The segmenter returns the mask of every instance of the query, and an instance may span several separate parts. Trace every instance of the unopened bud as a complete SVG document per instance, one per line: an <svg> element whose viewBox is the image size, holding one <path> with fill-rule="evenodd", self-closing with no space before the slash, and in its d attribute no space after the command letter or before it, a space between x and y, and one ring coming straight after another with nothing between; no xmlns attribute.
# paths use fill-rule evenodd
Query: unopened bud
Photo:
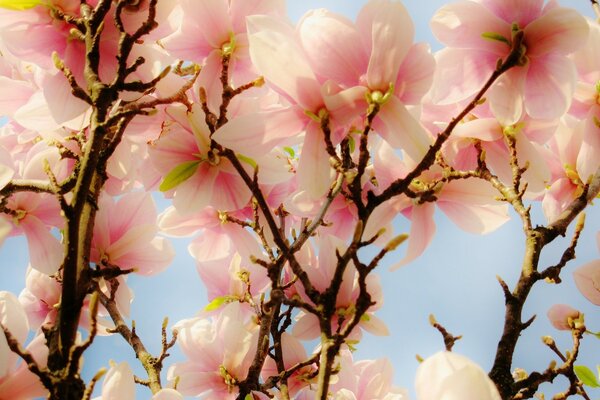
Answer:
<svg viewBox="0 0 600 400"><path fill-rule="evenodd" d="M407 240L409 236L408 234L401 234L392 239L386 246L385 249L387 251L394 251L396 248Z"/></svg>

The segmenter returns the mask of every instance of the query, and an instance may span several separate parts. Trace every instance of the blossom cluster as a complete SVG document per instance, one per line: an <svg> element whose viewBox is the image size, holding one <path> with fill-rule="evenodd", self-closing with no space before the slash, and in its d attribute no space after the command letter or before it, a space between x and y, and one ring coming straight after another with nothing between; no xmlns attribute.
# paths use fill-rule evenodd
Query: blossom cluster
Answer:
<svg viewBox="0 0 600 400"><path fill-rule="evenodd" d="M35 333L27 348L39 366L47 365L49 331L64 322L61 308L73 246L82 248L85 265L76 275L81 306L78 326L90 335L136 335L123 329L122 319L129 317L133 293L126 283L128 275L155 275L169 266L175 253L167 237L190 237L189 252L208 294L207 307L172 327L185 359L169 366L164 387L152 388L154 400L201 396L206 399L275 398L393 399L408 400L408 392L393 385L393 370L389 360L355 360L352 352L364 334L388 335L386 324L377 315L384 298L377 269L383 256L391 257L393 270L416 259L426 250L436 231L433 215L437 207L462 230L477 234L491 233L509 220L509 205L540 204L549 225L561 221L577 199L586 199L600 170L600 26L554 1L462 0L440 8L430 23L434 34L446 47L434 54L426 43L414 43L414 25L401 1L369 0L354 21L324 9L307 12L296 25L287 19L284 0L193 0L163 1L49 0L0 2L0 47L0 112L9 121L0 128L0 245L8 236L25 235L30 250L24 289L18 297L0 291L0 321L8 336L0 335L0 398L33 398L50 390L11 351L10 340L24 344L30 331ZM475 363L455 353L441 352L423 361L416 375L417 399L501 399L494 383ZM134 398L134 376L124 361L112 365L103 382L99 399ZM588 300L600 305L599 263L593 262L575 272L576 283ZM573 309L552 309L550 317L558 329L573 329ZM154 202L159 195L171 204L159 213ZM92 215L88 225L77 227L82 215ZM69 242L78 229L81 243ZM101 22L93 18L105 9Z"/></svg>

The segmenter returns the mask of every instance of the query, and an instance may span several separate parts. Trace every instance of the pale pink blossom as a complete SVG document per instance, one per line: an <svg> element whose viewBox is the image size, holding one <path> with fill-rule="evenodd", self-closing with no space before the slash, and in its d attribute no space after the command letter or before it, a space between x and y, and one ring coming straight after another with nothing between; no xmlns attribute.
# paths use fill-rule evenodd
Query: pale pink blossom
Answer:
<svg viewBox="0 0 600 400"><path fill-rule="evenodd" d="M580 312L570 306L563 304L555 304L548 310L547 315L548 319L555 328L559 330L571 330L571 325L570 321L572 321L580 317Z"/></svg>
<svg viewBox="0 0 600 400"><path fill-rule="evenodd" d="M30 372L26 364L20 360L19 356L12 352L8 346L5 335L2 331L0 337L0 391L2 398L11 399L26 400L36 397L46 396L47 392L37 376ZM11 292L0 291L0 322L24 348L29 330L27 317L16 297ZM45 337L40 332L27 346L27 350L41 366L45 366L47 360L48 350L45 344Z"/></svg>
<svg viewBox="0 0 600 400"><path fill-rule="evenodd" d="M240 303L234 302L225 306L217 316L209 319L194 318L181 321L176 324L174 328L178 331L178 344L187 360L173 364L168 371L168 379L172 381L179 378L178 390L182 395L195 396L203 395L206 400L234 400L239 392L235 383L243 380L246 376L255 353L258 327L255 323L247 318Z"/></svg>
<svg viewBox="0 0 600 400"><path fill-rule="evenodd" d="M12 234L25 234L27 239L31 266L39 271L49 275L53 274L58 270L63 258L63 247L60 241L52 231L52 227L61 227L64 222L60 216L60 208L55 197L49 194L39 194L28 192L20 192L12 195L8 200L8 207L16 212L15 216L11 222L13 223Z"/></svg>
<svg viewBox="0 0 600 400"><path fill-rule="evenodd" d="M439 352L423 361L419 366L416 373L415 384L417 400L500 400L501 398L494 384L481 367L466 357L452 352Z"/></svg>
<svg viewBox="0 0 600 400"><path fill-rule="evenodd" d="M221 101L222 85L219 78L222 70L222 58L225 54L230 57L229 68L230 84L235 87L248 83L258 77L250 61L248 50L248 40L246 30L246 16L260 14L273 15L283 19L285 12L285 3L281 0L183 0L178 3L178 29L171 35L160 42L173 56L203 65L203 69L199 77L198 86L203 87L208 94L208 102L211 110L217 111Z"/></svg>
<svg viewBox="0 0 600 400"><path fill-rule="evenodd" d="M344 89L341 103L345 103L353 109L362 106L354 115L364 115L368 105L364 101L365 95L380 105L380 110L374 121L374 129L394 147L401 148L416 160L425 153L431 141L428 135L407 109L406 105L418 104L429 88L433 77L434 61L426 44L413 44L414 26L404 6L399 2L384 0L371 0L361 9L355 25L344 17L322 9L311 11L302 18L297 29L312 68L322 80L332 82ZM325 97L327 108L335 110L340 103L337 97Z"/></svg>
<svg viewBox="0 0 600 400"><path fill-rule="evenodd" d="M105 376L103 381L101 395L93 400L110 400L131 399L135 399L135 382L133 373L127 362L120 362L122 363L112 365Z"/></svg>
<svg viewBox="0 0 600 400"><path fill-rule="evenodd" d="M523 109L533 118L549 119L559 117L568 110L576 83L576 72L573 62L566 56L581 47L587 39L588 25L584 18L574 10L561 7L555 2L544 3L540 0L527 0L517 3L500 0L472 0L452 3L441 8L434 16L431 22L432 31L439 40L448 46L437 54L438 67L435 74L433 98L434 102L450 103L470 97L479 90L495 68L499 59L505 59L510 50L513 26L524 32L521 65L510 69L497 81L488 94L492 110L501 121L509 120L516 110Z"/></svg>
<svg viewBox="0 0 600 400"><path fill-rule="evenodd" d="M168 266L174 257L174 251L170 243L165 238L158 236L157 217L156 208L150 194L143 192L133 192L124 195L117 200L105 195L101 196L98 202L99 210L96 217L92 242L91 261L98 265L119 267L124 270L134 269L137 274L150 275L158 273Z"/></svg>
<svg viewBox="0 0 600 400"><path fill-rule="evenodd" d="M150 150L150 156L154 165L164 178L176 168L187 164L192 173L187 179L166 191L168 195L173 197L173 204L181 214L190 214L210 205L223 211L233 211L241 209L247 205L251 197L250 192L242 179L237 173L230 161L218 155L216 150L211 148L210 132L205 120L205 115L199 103L194 103L192 110L188 112L185 109L174 107L168 111L173 121L165 122L160 138L152 143Z"/></svg>

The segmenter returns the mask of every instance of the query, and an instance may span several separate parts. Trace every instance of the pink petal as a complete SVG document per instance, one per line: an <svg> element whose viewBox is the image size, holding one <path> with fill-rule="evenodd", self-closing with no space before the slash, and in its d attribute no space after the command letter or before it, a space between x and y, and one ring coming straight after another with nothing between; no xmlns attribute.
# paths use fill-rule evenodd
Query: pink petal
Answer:
<svg viewBox="0 0 600 400"><path fill-rule="evenodd" d="M443 6L434 15L430 23L431 30L437 39L449 47L481 49L499 56L508 53L509 49L508 45L499 41L490 40L483 37L482 33L491 33L498 34L509 40L511 39L510 24L491 13L488 8L478 2L470 1L460 1Z"/></svg>
<svg viewBox="0 0 600 400"><path fill-rule="evenodd" d="M424 43L417 43L412 46L400 67L398 74L398 78L395 84L395 88L398 98L405 104L418 104L430 88L433 80L433 76L435 68L435 60L430 51L429 45Z"/></svg>
<svg viewBox="0 0 600 400"><path fill-rule="evenodd" d="M347 87L355 86L358 82L361 75L366 71L368 63L368 55L361 45L361 37L354 24L346 18L323 9L309 11L301 20L297 28L301 42L316 74L320 75L324 80L331 79L336 82Z"/></svg>
<svg viewBox="0 0 600 400"><path fill-rule="evenodd" d="M433 238L436 228L433 217L435 209L434 204L430 203L413 206L410 217L411 221L411 227L408 240L408 248L404 258L390 267L390 271L393 271L411 262L423 253Z"/></svg>
<svg viewBox="0 0 600 400"><path fill-rule="evenodd" d="M284 16L286 12L286 5L284 0L254 0L250 1L246 0L229 0L230 13L234 32L239 33L246 32L246 16L261 14Z"/></svg>
<svg viewBox="0 0 600 400"><path fill-rule="evenodd" d="M175 389L165 388L166 389L162 389L155 394L153 396L151 400L184 400L184 399L183 395L176 390Z"/></svg>
<svg viewBox="0 0 600 400"><path fill-rule="evenodd" d="M525 86L525 105L527 113L533 118L542 119L551 119L560 117L567 111L571 103L571 97L575 89L576 77L576 71L573 62L565 56L549 54L547 56L532 58L529 64Z"/></svg>
<svg viewBox="0 0 600 400"><path fill-rule="evenodd" d="M285 140L297 135L302 132L309 120L299 107L290 107L284 109L248 114L233 118L214 133L213 137L218 143L239 153L254 158L259 158L278 146Z"/></svg>
<svg viewBox="0 0 600 400"><path fill-rule="evenodd" d="M139 247L127 252L124 256L120 257L119 262L121 265L136 269L136 273L143 275L153 275L163 271L173 260L175 253L171 243L164 238L160 237L155 237L142 248Z"/></svg>
<svg viewBox="0 0 600 400"><path fill-rule="evenodd" d="M264 16L252 16L247 19L249 36L248 38L250 46L249 50L252 61L259 73L265 77L266 81L274 85L304 108L316 113L322 105L322 100L320 94L320 87L301 47L291 26L274 17Z"/></svg>
<svg viewBox="0 0 600 400"><path fill-rule="evenodd" d="M583 296L584 296L591 302L596 305L600 305L600 260L595 260L580 267L573 272L573 276L577 287Z"/></svg>
<svg viewBox="0 0 600 400"><path fill-rule="evenodd" d="M184 215L188 215L205 207L210 204L211 199L213 195L212 191L218 174L218 169L213 167L207 162L200 163L196 172L193 176L175 188L175 193L173 199L173 204L179 213Z"/></svg>
<svg viewBox="0 0 600 400"><path fill-rule="evenodd" d="M511 24L515 21L522 29L534 19L539 17L542 12L542 8L544 4L544 0L505 0L501 1L493 0L479 0L484 6L497 16L503 19L506 23Z"/></svg>
<svg viewBox="0 0 600 400"><path fill-rule="evenodd" d="M600 106L595 106L590 111L585 120L580 124L583 124L583 139L578 157L577 158L577 171L582 181L586 183L592 176L598 172L598 168L600 168L600 128L599 124L600 118Z"/></svg>
<svg viewBox="0 0 600 400"><path fill-rule="evenodd" d="M403 149L413 160L420 160L422 156L426 153L432 141L430 137L422 126L396 97L392 96L387 103L383 105L374 122L375 130L393 147Z"/></svg>
<svg viewBox="0 0 600 400"><path fill-rule="evenodd" d="M456 137L473 138L485 141L495 141L501 139L503 136L502 129L497 120L489 118L482 119L477 119L460 124L453 130L452 136Z"/></svg>
<svg viewBox="0 0 600 400"><path fill-rule="evenodd" d="M367 81L370 89L386 91L391 83L396 82L399 69L412 44L414 35L414 25L407 11L401 3L384 0L374 0L367 3L358 16L357 23L360 32L367 37L371 37L371 53L367 73Z"/></svg>
<svg viewBox="0 0 600 400"><path fill-rule="evenodd" d="M558 7L548 11L542 16L529 24L525 29L525 43L527 47L527 55L533 57L541 56L549 53L558 54L569 54L579 49L585 44L588 37L589 29L588 23L582 15L574 9Z"/></svg>
<svg viewBox="0 0 600 400"><path fill-rule="evenodd" d="M63 247L59 240L51 234L48 228L36 217L32 215L28 215L25 219L21 221L21 226L26 235L29 249L30 259L31 266L41 272L50 275L54 274L58 269L63 259Z"/></svg>
<svg viewBox="0 0 600 400"><path fill-rule="evenodd" d="M513 69L503 74L495 83L488 93L490 104L490 109L498 121L502 126L509 126L515 124L520 120L523 113L523 100L522 95L524 88L525 81L524 80L525 76L520 69L515 70Z"/></svg>
<svg viewBox="0 0 600 400"><path fill-rule="evenodd" d="M43 82L43 93L53 118L58 124L62 124L71 120L79 116L89 109L90 105L76 97L72 93L71 87L65 77L62 73L56 73L53 75L47 75Z"/></svg>
<svg viewBox="0 0 600 400"><path fill-rule="evenodd" d="M318 318L313 314L301 312L297 318L296 322L293 326L292 331L293 336L301 340L311 340L318 337L320 333L319 322Z"/></svg>
<svg viewBox="0 0 600 400"><path fill-rule="evenodd" d="M389 330L387 326L383 320L371 313L366 314L366 318L360 322L360 327L370 333L377 336L389 336L390 334Z"/></svg>
<svg viewBox="0 0 600 400"><path fill-rule="evenodd" d="M11 115L19 108L27 102L34 92L34 89L30 83L23 81L15 80L4 76L0 76L0 92L2 93L2 97L0 97L0 108L4 115Z"/></svg>
<svg viewBox="0 0 600 400"><path fill-rule="evenodd" d="M308 126L297 170L297 176L299 188L305 190L310 197L317 199L326 194L333 180L332 176L332 169L329 163L329 156L325 148L323 135L316 123L310 122Z"/></svg>
<svg viewBox="0 0 600 400"><path fill-rule="evenodd" d="M487 80L494 69L497 61L500 58L494 52L469 49L446 48L436 53L437 66L435 71L431 94L433 102L437 104L451 104L467 98L477 92Z"/></svg>

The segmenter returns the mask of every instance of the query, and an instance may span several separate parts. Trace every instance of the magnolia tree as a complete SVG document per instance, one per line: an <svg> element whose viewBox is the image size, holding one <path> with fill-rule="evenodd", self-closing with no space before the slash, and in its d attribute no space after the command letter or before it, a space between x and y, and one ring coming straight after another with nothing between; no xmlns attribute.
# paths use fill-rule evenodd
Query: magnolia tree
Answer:
<svg viewBox="0 0 600 400"><path fill-rule="evenodd" d="M0 241L11 235L25 235L30 250L24 290L18 295L0 291L0 399L133 399L136 383L149 388L145 398L160 400L197 396L207 399L408 399L408 392L393 385L389 360L355 360L352 355L363 334L385 335L389 331L377 314L383 300L378 266L387 258L395 270L422 255L432 239L436 206L461 229L480 235L494 230L509 220L509 208L522 223L524 251L518 282L513 286L498 278L505 298L504 324L489 373L451 349L458 338L431 317L431 324L441 332L446 350L422 361L415 376L417 400L481 400L543 398L538 387L561 377L554 398L589 397L585 389L599 385L594 372L577 362L581 340L589 334L581 312L566 305L548 305L548 316L555 328L571 331L573 345L562 349L549 337L544 340L557 359L527 373L512 362L520 335L534 322L522 313L531 289L541 281L560 283L565 266L572 260L585 223L583 211L600 192L600 25L553 0L462 0L440 8L430 23L434 34L446 47L433 55L426 44L413 42L414 26L402 3L391 0L370 0L354 21L323 9L310 11L295 26L286 19L284 0L2 0L0 15L0 113L8 117L0 132ZM189 250L209 297L196 314L171 326L163 325L161 353L151 355L129 319L133 293L126 282L129 275L153 276L168 267L175 254L167 236L191 236ZM118 360L86 382L81 375L85 354L99 335L111 335L130 344L147 375L135 377L126 361ZM600 306L600 260L575 269L574 278L583 296ZM571 242L552 267L540 265L540 252L570 227ZM186 358L170 364L167 351L177 345ZM159 214L154 201L160 195L171 203ZM533 221L532 208L542 208L546 221Z"/></svg>

